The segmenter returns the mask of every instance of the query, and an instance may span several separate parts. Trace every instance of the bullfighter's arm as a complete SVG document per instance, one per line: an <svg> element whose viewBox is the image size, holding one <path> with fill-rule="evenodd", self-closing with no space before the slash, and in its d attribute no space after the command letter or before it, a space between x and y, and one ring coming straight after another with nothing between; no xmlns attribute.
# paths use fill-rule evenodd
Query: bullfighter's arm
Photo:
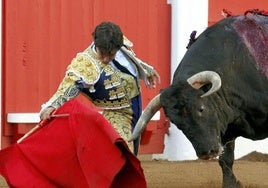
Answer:
<svg viewBox="0 0 268 188"><path fill-rule="evenodd" d="M142 61L136 57L137 60L139 60L141 66L144 70L146 74L146 77L145 82L147 82L146 85L147 86L151 88L151 87L155 88L157 83L160 83L160 76L156 70L150 65L149 65L146 63Z"/></svg>
<svg viewBox="0 0 268 188"><path fill-rule="evenodd" d="M41 119L44 119L49 118L50 114L53 110L58 108L71 99L75 98L80 92L81 90L81 83L84 86L89 88L94 87L94 84L99 77L99 71L98 67L94 65L95 64L90 61L90 58L86 55L88 54L80 53L74 58L69 66L68 66L65 77L64 77L57 90L51 98L44 104L43 104L41 109L40 114Z"/></svg>
<svg viewBox="0 0 268 188"><path fill-rule="evenodd" d="M133 60L133 61L136 65L137 66L140 78L145 81L146 86L155 88L157 82L160 83L160 76L156 70L152 66L137 58L135 53L132 49L133 45L134 44L125 37L127 36L124 36L124 45L121 49L129 58Z"/></svg>

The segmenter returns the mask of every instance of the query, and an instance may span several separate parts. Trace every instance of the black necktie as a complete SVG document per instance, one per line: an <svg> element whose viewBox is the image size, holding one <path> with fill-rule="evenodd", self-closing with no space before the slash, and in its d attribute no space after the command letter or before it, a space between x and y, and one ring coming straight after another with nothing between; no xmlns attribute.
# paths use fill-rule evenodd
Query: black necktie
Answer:
<svg viewBox="0 0 268 188"><path fill-rule="evenodd" d="M113 62L116 67L122 72L133 76L129 70L123 66L117 61L114 59Z"/></svg>

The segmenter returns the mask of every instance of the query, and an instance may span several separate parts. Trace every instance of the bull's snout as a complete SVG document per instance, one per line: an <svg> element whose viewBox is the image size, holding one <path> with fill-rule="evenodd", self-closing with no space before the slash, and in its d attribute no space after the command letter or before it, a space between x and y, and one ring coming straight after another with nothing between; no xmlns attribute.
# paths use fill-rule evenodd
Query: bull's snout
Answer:
<svg viewBox="0 0 268 188"><path fill-rule="evenodd" d="M200 159L207 160L214 159L222 154L223 150L223 148L220 144L217 146L215 146L210 149L206 152L199 153L198 156Z"/></svg>

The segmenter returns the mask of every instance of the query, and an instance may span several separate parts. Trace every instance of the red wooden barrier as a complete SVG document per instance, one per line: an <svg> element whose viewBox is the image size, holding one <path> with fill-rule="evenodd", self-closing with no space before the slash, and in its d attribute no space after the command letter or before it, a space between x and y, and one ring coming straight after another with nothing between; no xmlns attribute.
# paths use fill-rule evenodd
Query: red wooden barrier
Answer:
<svg viewBox="0 0 268 188"><path fill-rule="evenodd" d="M138 57L151 64L157 69L162 77L162 84L155 90L146 89L142 84L144 106L158 93L160 89L168 85L170 81L170 7L165 0L161 1L149 0L145 1L141 0L134 1L130 0L119 0L115 1L99 0L29 0L25 1L11 0L3 0L3 71L2 80L3 86L2 123L2 149L12 143L20 136L28 131L35 124L15 124L7 122L7 114L12 113L23 113L39 112L41 104L46 101L55 91L58 85L65 73L65 69L77 52L84 50L92 41L91 33L96 25L102 21L107 20L113 21L121 26L122 30L134 44L134 49ZM149 143L156 142L141 152L161 152L163 149L163 133L162 129L166 118L161 113L161 119L148 127L153 131L153 136ZM153 138L155 134L157 138Z"/></svg>

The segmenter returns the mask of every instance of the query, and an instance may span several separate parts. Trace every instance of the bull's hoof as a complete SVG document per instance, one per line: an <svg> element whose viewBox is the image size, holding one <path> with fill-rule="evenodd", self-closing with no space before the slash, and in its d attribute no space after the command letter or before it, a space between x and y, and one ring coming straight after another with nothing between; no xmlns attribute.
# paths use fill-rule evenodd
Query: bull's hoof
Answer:
<svg viewBox="0 0 268 188"><path fill-rule="evenodd" d="M232 183L223 185L223 188L244 188L243 184L238 180L238 181L235 182L237 183Z"/></svg>
<svg viewBox="0 0 268 188"><path fill-rule="evenodd" d="M238 180L237 183L237 188L244 188L243 184Z"/></svg>

